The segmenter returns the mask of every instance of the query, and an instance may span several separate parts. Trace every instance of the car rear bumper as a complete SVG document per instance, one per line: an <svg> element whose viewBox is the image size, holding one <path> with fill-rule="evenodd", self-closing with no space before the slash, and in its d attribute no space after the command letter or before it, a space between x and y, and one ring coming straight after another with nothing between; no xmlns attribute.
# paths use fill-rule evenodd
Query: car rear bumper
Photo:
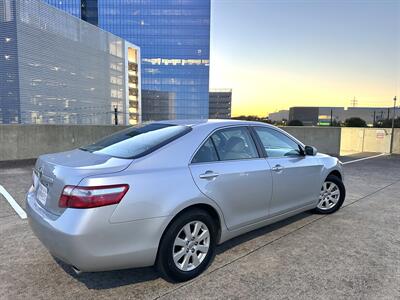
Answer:
<svg viewBox="0 0 400 300"><path fill-rule="evenodd" d="M102 271L136 267L152 266L155 261L159 242L163 232L168 223L168 217L155 218L119 223L110 223L109 219L115 209L115 205L89 209L66 209L61 216L53 215L41 207L37 202L33 193L28 193L26 200L27 213L30 225L35 234L50 252L54 256L82 271Z"/></svg>

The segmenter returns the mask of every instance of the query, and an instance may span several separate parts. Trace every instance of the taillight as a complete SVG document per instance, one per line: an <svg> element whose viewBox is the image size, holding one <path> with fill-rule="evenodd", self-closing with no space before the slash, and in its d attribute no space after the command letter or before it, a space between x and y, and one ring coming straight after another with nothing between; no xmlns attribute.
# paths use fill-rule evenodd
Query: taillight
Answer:
<svg viewBox="0 0 400 300"><path fill-rule="evenodd" d="M119 203L129 189L129 185L125 184L121 185L98 186L92 187L68 186L64 187L63 191L59 200L59 207L67 208L91 208L115 204Z"/></svg>

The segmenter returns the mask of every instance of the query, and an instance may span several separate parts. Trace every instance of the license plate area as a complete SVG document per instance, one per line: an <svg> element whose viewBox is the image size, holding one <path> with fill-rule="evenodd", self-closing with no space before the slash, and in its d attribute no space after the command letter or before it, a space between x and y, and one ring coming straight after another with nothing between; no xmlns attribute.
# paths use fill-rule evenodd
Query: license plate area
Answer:
<svg viewBox="0 0 400 300"><path fill-rule="evenodd" d="M45 206L46 205L48 190L46 186L44 185L39 181L38 182L38 187L36 196L39 203L43 206Z"/></svg>

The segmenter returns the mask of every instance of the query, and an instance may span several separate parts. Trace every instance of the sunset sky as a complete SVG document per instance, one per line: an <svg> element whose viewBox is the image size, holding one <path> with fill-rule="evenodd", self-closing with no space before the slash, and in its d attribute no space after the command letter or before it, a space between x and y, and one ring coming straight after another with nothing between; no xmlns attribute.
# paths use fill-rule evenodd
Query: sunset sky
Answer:
<svg viewBox="0 0 400 300"><path fill-rule="evenodd" d="M400 93L400 0L352 1L341 0L323 1L216 0L212 2L210 88L233 88L233 116L244 114L264 116L271 112L295 106L350 106L350 101L354 96L358 101L358 106L386 106L393 105L392 98Z"/></svg>

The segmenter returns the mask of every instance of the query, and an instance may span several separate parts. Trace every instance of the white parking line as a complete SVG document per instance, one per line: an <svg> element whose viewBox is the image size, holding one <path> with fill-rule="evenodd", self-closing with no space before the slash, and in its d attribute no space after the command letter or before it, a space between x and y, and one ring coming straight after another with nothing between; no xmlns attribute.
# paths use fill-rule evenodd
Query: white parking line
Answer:
<svg viewBox="0 0 400 300"><path fill-rule="evenodd" d="M376 155L363 158L353 160L345 162L342 163L344 164L348 164L361 161L370 159L388 155L390 155L386 153L382 153L377 155Z"/></svg>
<svg viewBox="0 0 400 300"><path fill-rule="evenodd" d="M0 194L2 194L6 199L11 206L20 217L22 219L26 219L27 217L26 213L19 205L14 199L1 184L0 186Z"/></svg>

